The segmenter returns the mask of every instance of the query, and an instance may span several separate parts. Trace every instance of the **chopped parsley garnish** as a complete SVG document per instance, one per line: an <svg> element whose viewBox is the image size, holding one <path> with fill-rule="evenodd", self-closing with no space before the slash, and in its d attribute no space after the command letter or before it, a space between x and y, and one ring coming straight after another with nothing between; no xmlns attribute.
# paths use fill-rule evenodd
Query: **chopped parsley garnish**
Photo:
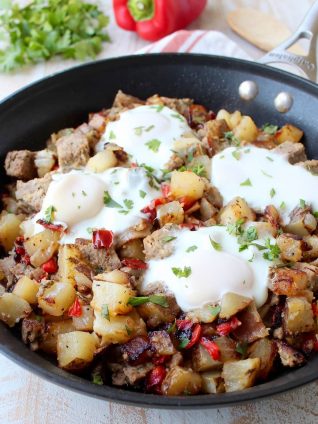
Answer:
<svg viewBox="0 0 318 424"><path fill-rule="evenodd" d="M116 136L114 132L113 131L112 129L109 134L109 139L111 140L116 139Z"/></svg>
<svg viewBox="0 0 318 424"><path fill-rule="evenodd" d="M72 197L75 197L76 195L76 193L74 192L72 192Z"/></svg>
<svg viewBox="0 0 318 424"><path fill-rule="evenodd" d="M44 218L47 223L51 223L54 219L54 215L57 210L56 209L53 205L51 205L45 210L44 214Z"/></svg>
<svg viewBox="0 0 318 424"><path fill-rule="evenodd" d="M110 317L108 305L107 304L103 304L101 308L101 316L109 321L110 321Z"/></svg>
<svg viewBox="0 0 318 424"><path fill-rule="evenodd" d="M272 175L269 174L263 170L261 170L262 174L268 177L269 178L273 178Z"/></svg>
<svg viewBox="0 0 318 424"><path fill-rule="evenodd" d="M92 227L88 227L87 229L86 227L86 232L87 230L88 234L92 234L93 232L93 228Z"/></svg>
<svg viewBox="0 0 318 424"><path fill-rule="evenodd" d="M122 206L118 203L112 199L108 191L104 191L103 201L106 206L112 208L122 208Z"/></svg>
<svg viewBox="0 0 318 424"><path fill-rule="evenodd" d="M132 330L126 325L128 324L125 324L125 328L128 336L130 336L132 334Z"/></svg>
<svg viewBox="0 0 318 424"><path fill-rule="evenodd" d="M210 242L213 248L218 251L222 251L222 247L221 244L212 239L211 235L210 237L209 235Z"/></svg>
<svg viewBox="0 0 318 424"><path fill-rule="evenodd" d="M236 137L235 136L233 132L231 131L227 131L229 132L224 132L224 138L229 141L230 141L230 143L236 146L239 146L240 144L240 140Z"/></svg>
<svg viewBox="0 0 318 424"><path fill-rule="evenodd" d="M171 117L175 118L181 121L182 122L186 121L185 120L185 118L181 115L177 113L173 113L172 115L171 113Z"/></svg>
<svg viewBox="0 0 318 424"><path fill-rule="evenodd" d="M149 186L155 189L159 190L161 181L156 176L154 173L155 169L143 163L139 165L139 166L145 169L146 173L146 175L148 178Z"/></svg>
<svg viewBox="0 0 318 424"><path fill-rule="evenodd" d="M242 230L241 234L238 236L239 250L241 252L247 249L251 244L257 247L255 243L253 243L254 241L258 239L258 235L257 230L255 226L251 226L246 229L247 230Z"/></svg>
<svg viewBox="0 0 318 424"><path fill-rule="evenodd" d="M252 186L252 184L249 178L244 181L245 182L240 183L240 186Z"/></svg>
<svg viewBox="0 0 318 424"><path fill-rule="evenodd" d="M128 304L135 307L143 304L148 302L159 305L166 308L169 306L166 296L160 295L152 295L148 296L130 297L127 303Z"/></svg>
<svg viewBox="0 0 318 424"><path fill-rule="evenodd" d="M282 201L279 207L281 209L285 209L286 207L286 205L284 201Z"/></svg>
<svg viewBox="0 0 318 424"><path fill-rule="evenodd" d="M86 197L87 195L87 194L83 189L82 191L82 195Z"/></svg>
<svg viewBox="0 0 318 424"><path fill-rule="evenodd" d="M128 199L124 199L124 204L128 210L131 210L133 208L134 204L134 202L132 200Z"/></svg>
<svg viewBox="0 0 318 424"><path fill-rule="evenodd" d="M191 267L186 267L185 265L184 269L180 268L174 267L171 268L173 273L179 278L188 278L191 274L192 272Z"/></svg>
<svg viewBox="0 0 318 424"><path fill-rule="evenodd" d="M103 381L101 375L98 373L96 372L92 374L92 383L98 385L103 385Z"/></svg>
<svg viewBox="0 0 318 424"><path fill-rule="evenodd" d="M135 126L134 131L137 136L141 136L142 134L142 132L144 128L144 126L139 126L141 127L136 127Z"/></svg>
<svg viewBox="0 0 318 424"><path fill-rule="evenodd" d="M266 123L262 126L261 130L265 132L270 135L275 135L278 129L278 127L277 125L273 125L268 123Z"/></svg>
<svg viewBox="0 0 318 424"><path fill-rule="evenodd" d="M148 132L152 130L155 126L153 125L148 126L150 127L145 128L145 131Z"/></svg>
<svg viewBox="0 0 318 424"><path fill-rule="evenodd" d="M270 197L273 198L275 196L276 192L274 188L273 187L270 191Z"/></svg>
<svg viewBox="0 0 318 424"><path fill-rule="evenodd" d="M168 327L167 331L169 334L174 333L175 333L176 329L177 331L176 318L175 321Z"/></svg>
<svg viewBox="0 0 318 424"><path fill-rule="evenodd" d="M235 351L237 352L243 356L245 356L247 352L248 344L247 342L239 342L241 343L237 343Z"/></svg>
<svg viewBox="0 0 318 424"><path fill-rule="evenodd" d="M244 153L250 153L251 149L249 148L245 150L244 149Z"/></svg>
<svg viewBox="0 0 318 424"><path fill-rule="evenodd" d="M196 175L200 176L205 177L207 173L205 168L202 164L198 164L189 169L190 170L196 174Z"/></svg>
<svg viewBox="0 0 318 424"><path fill-rule="evenodd" d="M300 199L299 203L301 208L305 208L306 207L306 203L304 199Z"/></svg>
<svg viewBox="0 0 318 424"><path fill-rule="evenodd" d="M242 226L244 223L245 222L244 219L240 218L242 219L238 219L235 224L228 224L227 226L227 230L230 235L235 235L237 236L242 234L243 232Z"/></svg>
<svg viewBox="0 0 318 424"><path fill-rule="evenodd" d="M237 160L239 160L241 156L241 154L239 150L236 150L232 152L232 156Z"/></svg>
<svg viewBox="0 0 318 424"><path fill-rule="evenodd" d="M155 153L157 153L159 150L159 146L160 148L161 142L157 139L153 139L145 143L146 146Z"/></svg>
<svg viewBox="0 0 318 424"><path fill-rule="evenodd" d="M318 218L318 211L315 211L311 213L313 214L315 218Z"/></svg>
<svg viewBox="0 0 318 424"><path fill-rule="evenodd" d="M129 212L129 210L127 210L121 209L123 210L119 210L118 213L125 215L127 215Z"/></svg>
<svg viewBox="0 0 318 424"><path fill-rule="evenodd" d="M216 317L219 313L221 310L221 309L220 305L214 306L209 305L208 307L210 314L211 312L212 317Z"/></svg>
<svg viewBox="0 0 318 424"><path fill-rule="evenodd" d="M193 252L194 251L198 249L199 248L195 245L193 245L189 247L186 249L187 254L188 253Z"/></svg>
<svg viewBox="0 0 318 424"><path fill-rule="evenodd" d="M272 244L271 245L270 239L267 239L265 243L265 247L269 250L268 251L263 253L263 258L269 260L269 261L273 261L276 259L278 259L281 252L280 249L276 243Z"/></svg>
<svg viewBox="0 0 318 424"><path fill-rule="evenodd" d="M156 110L156 112L161 112L164 107L164 105L162 104L158 104L160 105L155 105L151 106L151 108Z"/></svg>
<svg viewBox="0 0 318 424"><path fill-rule="evenodd" d="M273 162L275 160L271 158L272 157L266 156L266 159Z"/></svg>
<svg viewBox="0 0 318 424"><path fill-rule="evenodd" d="M139 190L139 195L141 198L145 198L146 194L146 192L142 190Z"/></svg>
<svg viewBox="0 0 318 424"><path fill-rule="evenodd" d="M164 243L168 243L176 239L178 237L172 236L166 236L162 238L162 240Z"/></svg>
<svg viewBox="0 0 318 424"><path fill-rule="evenodd" d="M189 338L182 338L180 341L178 348L181 349L183 349L189 344L190 340Z"/></svg>

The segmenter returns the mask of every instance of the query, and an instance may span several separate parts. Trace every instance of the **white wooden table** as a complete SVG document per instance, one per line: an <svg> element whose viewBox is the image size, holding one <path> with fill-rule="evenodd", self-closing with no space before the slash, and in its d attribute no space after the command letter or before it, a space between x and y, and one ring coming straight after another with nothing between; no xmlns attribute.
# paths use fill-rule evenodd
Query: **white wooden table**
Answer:
<svg viewBox="0 0 318 424"><path fill-rule="evenodd" d="M118 424L126 423L133 424L172 424L196 422L202 424L246 424L262 423L275 424L310 424L318 423L318 382L314 383L293 391L267 399L235 407L211 410L195 411L181 411L147 410L89 398L54 385L31 374L0 355L0 424L86 424L90 423L99 424L105 423ZM261 56L262 52L241 40L227 26L225 19L227 12L239 6L247 6L256 7L285 21L291 30L295 29L310 6L313 0L237 0L209 0L209 5L203 16L189 27L193 29L214 29L222 31L235 41L255 59ZM111 11L111 0L99 0L98 2L111 17L111 23L109 27L112 43L106 45L101 57L108 57L129 54L147 45L134 34L123 31L116 27ZM0 99L21 87L36 79L74 65L74 62L62 63L57 61L53 63L40 65L12 76L0 76Z"/></svg>

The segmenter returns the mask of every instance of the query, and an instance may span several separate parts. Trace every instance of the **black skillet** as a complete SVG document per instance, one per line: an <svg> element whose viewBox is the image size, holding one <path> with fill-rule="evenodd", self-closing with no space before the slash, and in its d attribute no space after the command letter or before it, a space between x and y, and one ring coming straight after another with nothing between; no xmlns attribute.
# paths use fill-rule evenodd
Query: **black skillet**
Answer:
<svg viewBox="0 0 318 424"><path fill-rule="evenodd" d="M87 119L88 112L97 111L104 107L110 106L118 89L145 98L155 93L172 97L189 97L215 111L223 107L231 111L238 109L244 114L251 115L259 126L267 122L283 126L286 121L304 129L306 149L310 158L318 158L317 124L318 108L318 86L299 77L262 65L245 61L214 56L181 54L158 55L125 57L97 62L78 67L43 80L32 85L17 93L0 104L0 156L2 164L6 153L11 150L27 148L35 150L42 148L51 133L65 127L75 126ZM87 395L143 407L186 408L220 407L253 400L285 391L313 381L318 378L318 355L302 368L289 371L266 383L238 392L215 395L208 395L169 397L138 393L113 387L95 385L82 378L63 371L37 353L31 352L13 332L0 322L0 351L16 363L52 382ZM238 88L244 80L254 81L259 89L259 93L254 100L248 101L242 100L238 94ZM282 91L289 92L293 99L293 105L287 113L281 114L274 108L274 98ZM5 181L4 173L1 173L1 181Z"/></svg>

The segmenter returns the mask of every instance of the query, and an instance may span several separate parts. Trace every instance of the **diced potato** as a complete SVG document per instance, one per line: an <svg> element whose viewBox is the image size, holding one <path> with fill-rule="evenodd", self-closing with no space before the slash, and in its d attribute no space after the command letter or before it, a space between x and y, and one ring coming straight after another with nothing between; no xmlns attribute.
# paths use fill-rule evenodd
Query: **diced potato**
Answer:
<svg viewBox="0 0 318 424"><path fill-rule="evenodd" d="M277 350L275 342L267 338L263 338L254 342L253 344L248 347L247 354L249 358L260 358L260 366L257 377L263 380L266 380L273 367L277 352Z"/></svg>
<svg viewBox="0 0 318 424"><path fill-rule="evenodd" d="M210 305L206 305L206 306L194 310L187 313L187 319L189 319L195 322L207 323L211 323L212 322L219 317L218 316L214 311L215 307Z"/></svg>
<svg viewBox="0 0 318 424"><path fill-rule="evenodd" d="M28 314L32 312L32 309L27 301L13 293L4 293L0 298L0 320L6 323L9 327L13 327L17 323L23 318L25 318Z"/></svg>
<svg viewBox="0 0 318 424"><path fill-rule="evenodd" d="M249 143L255 141L258 135L258 129L256 125L250 116L243 116L240 121L238 125L233 129L234 136L240 140Z"/></svg>
<svg viewBox="0 0 318 424"><path fill-rule="evenodd" d="M94 281L101 281L114 283L119 284L126 286L129 286L129 275L125 272L118 270L114 270L109 272L96 275L94 278Z"/></svg>
<svg viewBox="0 0 318 424"><path fill-rule="evenodd" d="M88 275L90 275L90 268L87 263L83 260L80 252L77 246L72 244L66 244L60 246L59 250L58 261L58 273L60 281L74 285L78 284L91 286L91 281Z"/></svg>
<svg viewBox="0 0 318 424"><path fill-rule="evenodd" d="M278 353L283 366L293 367L297 367L303 365L306 361L306 359L304 355L300 352L287 344L286 342L277 340L276 343L278 349Z"/></svg>
<svg viewBox="0 0 318 424"><path fill-rule="evenodd" d="M46 324L46 334L44 340L39 343L39 349L44 352L50 354L57 354L57 341L58 335L67 333L72 332L77 329L74 325L72 319L48 322L45 318Z"/></svg>
<svg viewBox="0 0 318 424"><path fill-rule="evenodd" d="M57 252L58 248L58 242L61 234L57 231L53 231L46 229L45 230L31 237L24 242L24 246L27 254L30 256L30 260L31 264L35 267L39 267L50 259Z"/></svg>
<svg viewBox="0 0 318 424"><path fill-rule="evenodd" d="M166 299L169 305L168 307L163 307L159 305L149 302L143 304L137 307L138 312L142 318L146 321L148 327L153 328L157 327L162 324L166 324L174 322L176 318L180 311L180 310L174 298L175 297L167 296Z"/></svg>
<svg viewBox="0 0 318 424"><path fill-rule="evenodd" d="M230 126L231 130L232 130L239 125L242 119L242 116L240 111L237 110L230 114Z"/></svg>
<svg viewBox="0 0 318 424"><path fill-rule="evenodd" d="M170 223L175 224L179 224L183 223L184 219L184 211L181 205L178 201L173 201L165 204L157 208L157 216L159 221L160 227L162 227L167 224Z"/></svg>
<svg viewBox="0 0 318 424"><path fill-rule="evenodd" d="M134 311L127 315L119 315L111 317L110 316L110 320L102 316L100 312L95 311L94 332L102 338L101 345L107 345L111 343L125 343L133 337L137 335L142 335L146 334L146 327L144 322L136 312Z"/></svg>
<svg viewBox="0 0 318 424"><path fill-rule="evenodd" d="M298 269L286 268L272 268L270 274L269 283L269 287L275 294L280 295L293 296L297 296L299 292L305 290L308 286L308 278L307 274L303 271Z"/></svg>
<svg viewBox="0 0 318 424"><path fill-rule="evenodd" d="M93 331L94 315L93 309L91 306L87 305L83 305L82 308L82 315L79 317L72 317L73 323L76 330L83 331Z"/></svg>
<svg viewBox="0 0 318 424"><path fill-rule="evenodd" d="M311 236L305 236L303 239L307 244L309 248L309 250L304 251L303 254L304 258L308 260L309 259L314 259L318 258L318 236L314 235L309 235Z"/></svg>
<svg viewBox="0 0 318 424"><path fill-rule="evenodd" d="M276 240L277 245L281 252L281 259L291 262L298 262L302 260L303 249L305 251L305 244L302 239L297 236L286 234L281 234Z"/></svg>
<svg viewBox="0 0 318 424"><path fill-rule="evenodd" d="M198 393L201 391L202 383L201 375L189 369L184 368L177 366L170 369L162 383L161 389L163 394L167 396L189 395L193 395Z"/></svg>
<svg viewBox="0 0 318 424"><path fill-rule="evenodd" d="M60 334L57 339L57 353L58 365L62 368L68 370L77 370L82 369L92 362L96 348L96 343L97 341L94 335L86 332L75 331L70 333Z"/></svg>
<svg viewBox="0 0 318 424"><path fill-rule="evenodd" d="M172 146L172 150L176 151L180 155L185 155L199 147L201 145L201 141L198 138L194 137L192 133L190 133L189 136L184 135L184 136L174 141Z"/></svg>
<svg viewBox="0 0 318 424"><path fill-rule="evenodd" d="M40 287L40 285L37 281L33 280L26 276L22 276L18 281L14 287L13 292L13 293L22 298L26 300L28 303L33 304L37 304L37 294Z"/></svg>
<svg viewBox="0 0 318 424"><path fill-rule="evenodd" d="M280 227L281 221L280 215L277 209L274 205L267 205L264 212L264 217L268 224L269 223L271 225L274 237L275 235L276 237L277 232Z"/></svg>
<svg viewBox="0 0 318 424"><path fill-rule="evenodd" d="M13 247L15 239L21 234L20 225L23 219L19 216L11 213L2 212L0 219L0 243L6 251L6 252L10 251Z"/></svg>
<svg viewBox="0 0 318 424"><path fill-rule="evenodd" d="M45 149L44 150L38 151L35 154L35 158L34 162L37 169L38 176L41 178L45 176L47 173L51 171L55 164L55 158L54 154L51 150Z"/></svg>
<svg viewBox="0 0 318 424"><path fill-rule="evenodd" d="M214 360L203 346L199 344L193 351L192 355L192 359L193 367L195 371L200 372L208 371L218 369L222 367L222 362L218 360Z"/></svg>
<svg viewBox="0 0 318 424"><path fill-rule="evenodd" d="M250 358L248 359L225 363L223 367L222 376L224 380L226 392L232 392L245 389L253 386L255 380L258 372L260 368L260 358Z"/></svg>
<svg viewBox="0 0 318 424"><path fill-rule="evenodd" d="M221 371L211 371L209 372L205 372L201 374L202 382L202 390L203 392L208 394L223 393L225 390L224 383L223 379L221 375Z"/></svg>
<svg viewBox="0 0 318 424"><path fill-rule="evenodd" d="M302 297L291 297L286 299L286 303L283 318L284 329L287 334L293 334L312 331L315 329L315 325L311 303L308 302L306 298Z"/></svg>
<svg viewBox="0 0 318 424"><path fill-rule="evenodd" d="M230 202L220 211L219 219L221 225L235 224L239 219L243 219L246 221L254 221L256 217L255 213L252 210L248 205L244 199L240 197L236 197Z"/></svg>
<svg viewBox="0 0 318 424"><path fill-rule="evenodd" d="M188 163L187 167L190 169L201 167L203 171L202 171L200 175L209 179L211 178L211 159L206 155L200 155L194 157L191 162Z"/></svg>
<svg viewBox="0 0 318 424"><path fill-rule="evenodd" d="M104 306L107 305L108 311L111 316L121 315L129 313L132 309L132 306L127 303L130 297L134 297L137 293L135 291L125 285L110 282L98 281L93 281L92 291L93 289L93 298L91 302L91 305L95 311L101 312Z"/></svg>
<svg viewBox="0 0 318 424"><path fill-rule="evenodd" d="M220 109L217 114L216 119L217 120L224 120L228 126L231 131L233 128L231 124L231 114L227 111L224 109Z"/></svg>
<svg viewBox="0 0 318 424"><path fill-rule="evenodd" d="M200 199L203 195L205 184L202 178L195 174L194 172L188 171L181 172L177 171L173 171L171 175L171 194L176 198L180 198L185 197L190 200L194 201Z"/></svg>
<svg viewBox="0 0 318 424"><path fill-rule="evenodd" d="M118 251L118 254L121 259L124 258L136 258L141 260L145 260L144 248L142 239L134 239L129 241L122 245Z"/></svg>
<svg viewBox="0 0 318 424"><path fill-rule="evenodd" d="M229 292L224 295L223 296L221 302L221 308L219 316L223 319L228 319L248 306L252 301L252 299L244 296L238 295L239 294Z"/></svg>
<svg viewBox="0 0 318 424"><path fill-rule="evenodd" d="M241 323L232 333L237 340L241 342L251 343L257 340L268 336L268 331L263 322L253 301L249 306L239 313L237 317Z"/></svg>
<svg viewBox="0 0 318 424"><path fill-rule="evenodd" d="M113 151L108 149L109 150L104 150L99 152L89 159L86 165L86 169L96 173L100 173L110 168L118 166L118 162L116 157Z"/></svg>
<svg viewBox="0 0 318 424"><path fill-rule="evenodd" d="M299 142L301 139L303 135L303 131L302 131L293 125L289 124L286 124L276 133L275 138L276 142L280 143L279 144L283 143L287 141L294 142Z"/></svg>
<svg viewBox="0 0 318 424"><path fill-rule="evenodd" d="M297 207L291 212L290 217L290 222L285 226L285 231L300 236L307 236L311 234L315 230L317 226L317 220L310 212L307 208L303 208Z"/></svg>
<svg viewBox="0 0 318 424"><path fill-rule="evenodd" d="M55 316L60 316L64 314L74 302L76 296L76 292L74 288L71 284L62 282L55 282L39 292L38 297L38 303L39 307L44 311L42 312Z"/></svg>

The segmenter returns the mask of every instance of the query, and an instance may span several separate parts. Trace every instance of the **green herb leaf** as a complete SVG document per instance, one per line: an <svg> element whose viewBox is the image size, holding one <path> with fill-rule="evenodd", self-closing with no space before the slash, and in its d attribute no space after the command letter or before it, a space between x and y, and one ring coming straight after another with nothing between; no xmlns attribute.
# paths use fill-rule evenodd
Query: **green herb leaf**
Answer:
<svg viewBox="0 0 318 424"><path fill-rule="evenodd" d="M269 178L273 178L272 175L269 174L263 170L261 170L262 174L268 177Z"/></svg>
<svg viewBox="0 0 318 424"><path fill-rule="evenodd" d="M274 188L273 187L270 191L270 197L273 198L275 196L276 192Z"/></svg>
<svg viewBox="0 0 318 424"><path fill-rule="evenodd" d="M103 385L103 381L101 376L98 372L92 374L92 383L98 385Z"/></svg>
<svg viewBox="0 0 318 424"><path fill-rule="evenodd" d="M240 183L240 186L252 186L252 184L249 178L244 181L245 182Z"/></svg>
<svg viewBox="0 0 318 424"><path fill-rule="evenodd" d="M182 122L186 121L185 120L185 119L182 115L177 113L173 113L172 115L171 113L171 117L175 118L181 121Z"/></svg>
<svg viewBox="0 0 318 424"><path fill-rule="evenodd" d="M204 177L208 174L207 173L205 168L202 164L198 164L189 169L190 170L196 174L196 175Z"/></svg>
<svg viewBox="0 0 318 424"><path fill-rule="evenodd" d="M51 205L45 210L44 214L44 218L47 223L51 223L54 219L54 215L57 210L56 209L53 205Z"/></svg>
<svg viewBox="0 0 318 424"><path fill-rule="evenodd" d="M160 112L161 112L164 107L164 105L162 104L158 104L160 105L155 105L151 106L151 108L157 110L155 111L159 113Z"/></svg>
<svg viewBox="0 0 318 424"><path fill-rule="evenodd" d="M213 317L217 316L221 310L221 306L220 305L214 306L209 305L208 308L210 312Z"/></svg>
<svg viewBox="0 0 318 424"><path fill-rule="evenodd" d="M189 247L186 249L187 254L188 253L193 252L194 251L198 249L199 248L195 245L193 245Z"/></svg>
<svg viewBox="0 0 318 424"><path fill-rule="evenodd" d="M88 234L92 234L93 232L93 228L92 227L88 227L87 229L86 227L86 232L87 230Z"/></svg>
<svg viewBox="0 0 318 424"><path fill-rule="evenodd" d="M182 338L180 341L178 348L180 349L184 349L189 343L191 341L187 338Z"/></svg>
<svg viewBox="0 0 318 424"><path fill-rule="evenodd" d="M108 191L104 191L104 194L103 201L106 206L112 208L122 208L122 205L121 205L112 199Z"/></svg>
<svg viewBox="0 0 318 424"><path fill-rule="evenodd" d="M165 308L169 306L166 296L160 295L152 295L148 296L130 297L127 303L128 304L132 306L138 306L148 302L159 305Z"/></svg>
<svg viewBox="0 0 318 424"><path fill-rule="evenodd" d="M318 211L314 211L313 214L315 218L318 218Z"/></svg>
<svg viewBox="0 0 318 424"><path fill-rule="evenodd" d="M212 239L211 235L210 237L209 235L210 242L213 248L218 251L222 251L222 247L221 244Z"/></svg>
<svg viewBox="0 0 318 424"><path fill-rule="evenodd" d="M306 208L306 203L304 199L300 199L299 203L301 208Z"/></svg>
<svg viewBox="0 0 318 424"><path fill-rule="evenodd" d="M134 131L137 136L141 136L144 128L144 126L139 126L141 127L136 127L135 126Z"/></svg>
<svg viewBox="0 0 318 424"><path fill-rule="evenodd" d="M232 156L237 160L239 160L241 156L241 154L239 150L236 150L232 152Z"/></svg>
<svg viewBox="0 0 318 424"><path fill-rule="evenodd" d="M275 261L273 260L278 259L281 252L280 249L276 243L272 244L271 245L270 239L267 239L265 243L265 247L269 250L267 252L263 253L263 258L270 261Z"/></svg>
<svg viewBox="0 0 318 424"><path fill-rule="evenodd" d="M148 132L152 130L155 126L153 125L148 126L150 127L145 128L145 131Z"/></svg>
<svg viewBox="0 0 318 424"><path fill-rule="evenodd" d="M278 129L278 127L277 125L273 125L268 123L266 123L262 126L261 130L265 132L270 135L275 135Z"/></svg>
<svg viewBox="0 0 318 424"><path fill-rule="evenodd" d="M128 336L130 336L132 334L132 330L126 325L128 324L125 324L125 328Z"/></svg>
<svg viewBox="0 0 318 424"><path fill-rule="evenodd" d="M162 238L162 240L164 243L168 243L171 242L171 241L176 239L178 237L172 236L166 236Z"/></svg>
<svg viewBox="0 0 318 424"><path fill-rule="evenodd" d="M109 139L111 140L116 139L116 136L113 130L111 130L109 134Z"/></svg>
<svg viewBox="0 0 318 424"><path fill-rule="evenodd" d="M284 201L282 201L279 207L280 209L284 210L286 207L286 205Z"/></svg>
<svg viewBox="0 0 318 424"><path fill-rule="evenodd" d="M107 304L103 304L101 308L101 316L109 321L110 321L109 309Z"/></svg>
<svg viewBox="0 0 318 424"><path fill-rule="evenodd" d="M243 229L242 226L244 223L245 222L244 219L240 218L242 219L238 219L235 224L228 224L227 226L227 230L230 235L235 235L237 236L242 234L243 233Z"/></svg>
<svg viewBox="0 0 318 424"><path fill-rule="evenodd" d="M87 195L87 194L83 189L82 191L82 195L86 197Z"/></svg>
<svg viewBox="0 0 318 424"><path fill-rule="evenodd" d="M272 162L275 160L271 158L272 157L266 156L266 160L267 159Z"/></svg>
<svg viewBox="0 0 318 424"><path fill-rule="evenodd" d="M237 343L236 348L236 352L237 352L243 356L245 356L247 352L248 344L247 342L240 342L242 343Z"/></svg>
<svg viewBox="0 0 318 424"><path fill-rule="evenodd" d="M149 141L144 144L151 150L156 153L159 151L159 146L160 148L161 143L160 141L156 139L153 139Z"/></svg>
<svg viewBox="0 0 318 424"><path fill-rule="evenodd" d="M173 273L179 278L188 278L191 274L192 272L191 267L186 267L185 265L184 269L180 268L174 267L171 268Z"/></svg>
<svg viewBox="0 0 318 424"><path fill-rule="evenodd" d="M132 200L128 199L124 199L124 201L123 201L127 209L130 210L133 208L134 204L134 202Z"/></svg>
<svg viewBox="0 0 318 424"><path fill-rule="evenodd" d="M176 318L175 321L168 327L167 331L170 335L171 334L175 333L176 329L177 331Z"/></svg>
<svg viewBox="0 0 318 424"><path fill-rule="evenodd" d="M231 131L229 131L224 133L224 138L229 141L232 142L230 143L236 146L240 146L240 140L236 137L235 137L233 132Z"/></svg>

